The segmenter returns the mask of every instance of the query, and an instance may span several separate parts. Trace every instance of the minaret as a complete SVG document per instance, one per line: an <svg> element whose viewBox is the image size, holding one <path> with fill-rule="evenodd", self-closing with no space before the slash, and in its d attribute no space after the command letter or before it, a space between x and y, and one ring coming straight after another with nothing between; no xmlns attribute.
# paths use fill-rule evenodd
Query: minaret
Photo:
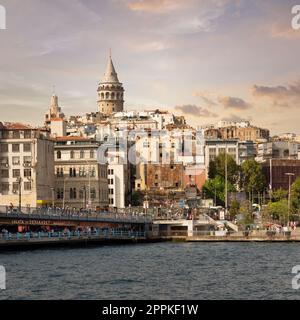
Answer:
<svg viewBox="0 0 300 320"><path fill-rule="evenodd" d="M53 94L51 98L50 106L47 113L45 115L45 125L48 126L49 126L52 120L57 119L55 120L59 119L64 120L65 116L58 104L58 97L53 91Z"/></svg>
<svg viewBox="0 0 300 320"><path fill-rule="evenodd" d="M111 52L110 53L109 58L107 66L106 71L102 80L99 84L97 92L98 92L98 104L100 113L106 116L110 116L112 113L123 111L124 99L124 91L122 83L120 83L112 61Z"/></svg>

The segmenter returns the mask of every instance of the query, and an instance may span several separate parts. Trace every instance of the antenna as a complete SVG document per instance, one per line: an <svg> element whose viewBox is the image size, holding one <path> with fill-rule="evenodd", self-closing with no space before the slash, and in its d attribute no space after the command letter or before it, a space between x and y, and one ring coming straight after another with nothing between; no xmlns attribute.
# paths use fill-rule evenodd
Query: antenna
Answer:
<svg viewBox="0 0 300 320"><path fill-rule="evenodd" d="M54 84L52 87L52 94L55 95L56 87Z"/></svg>

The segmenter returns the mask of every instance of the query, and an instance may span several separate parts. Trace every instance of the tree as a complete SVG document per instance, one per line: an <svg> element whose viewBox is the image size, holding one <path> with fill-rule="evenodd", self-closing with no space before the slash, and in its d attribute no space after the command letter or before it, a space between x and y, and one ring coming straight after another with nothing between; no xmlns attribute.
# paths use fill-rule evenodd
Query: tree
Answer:
<svg viewBox="0 0 300 320"><path fill-rule="evenodd" d="M284 223L284 225L287 221L288 211L288 203L287 199L282 199L282 200L275 202L270 202L267 207L266 210L266 214L274 220L278 220L280 223Z"/></svg>
<svg viewBox="0 0 300 320"><path fill-rule="evenodd" d="M209 167L209 173L208 175L210 179L213 179L218 176L222 178L225 182L225 167L226 157L225 153L220 153L215 159L215 160L210 162ZM232 156L227 154L227 166L228 180L231 184L235 184L238 182L240 169L239 168L234 159Z"/></svg>
<svg viewBox="0 0 300 320"><path fill-rule="evenodd" d="M230 217L233 218L239 214L240 205L239 201L238 201L235 199L231 202L229 212L230 213Z"/></svg>
<svg viewBox="0 0 300 320"><path fill-rule="evenodd" d="M206 197L213 199L216 197L217 205L224 205L225 201L225 191L224 193L225 187L225 182L222 177L218 176L215 177L215 178L207 180L204 185L201 192L205 193ZM228 192L236 192L236 189L234 185L229 182L228 185Z"/></svg>
<svg viewBox="0 0 300 320"><path fill-rule="evenodd" d="M263 191L266 187L266 181L262 171L262 168L259 163L258 163L253 159L249 159L251 160L247 160L242 164L241 168L242 172L242 183L244 190L250 194L263 192Z"/></svg>
<svg viewBox="0 0 300 320"><path fill-rule="evenodd" d="M272 196L273 203L274 202L279 201L287 198L288 194L288 191L281 188L278 189L273 191Z"/></svg>
<svg viewBox="0 0 300 320"><path fill-rule="evenodd" d="M139 206L143 205L143 198L144 198L141 192L137 191L132 193L131 201L131 205L134 206Z"/></svg>
<svg viewBox="0 0 300 320"><path fill-rule="evenodd" d="M294 213L295 213L299 212L300 206L300 177L298 177L294 182L291 187L291 207Z"/></svg>
<svg viewBox="0 0 300 320"><path fill-rule="evenodd" d="M244 201L240 206L239 212L242 216L243 217L238 223L245 226L253 224L254 222L252 211L252 209L251 202L247 201Z"/></svg>

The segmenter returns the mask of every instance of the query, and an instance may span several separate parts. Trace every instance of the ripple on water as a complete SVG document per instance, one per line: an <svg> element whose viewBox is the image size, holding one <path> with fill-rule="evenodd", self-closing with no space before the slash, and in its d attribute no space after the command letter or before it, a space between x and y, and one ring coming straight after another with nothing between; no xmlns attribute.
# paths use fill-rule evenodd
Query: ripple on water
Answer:
<svg viewBox="0 0 300 320"><path fill-rule="evenodd" d="M0 265L5 265L7 272L7 291L0 291L0 299L299 299L300 292L291 289L292 267L300 263L300 248L298 244L260 243L159 243L155 244L124 246L105 246L87 249L67 249L32 251L0 254Z"/></svg>

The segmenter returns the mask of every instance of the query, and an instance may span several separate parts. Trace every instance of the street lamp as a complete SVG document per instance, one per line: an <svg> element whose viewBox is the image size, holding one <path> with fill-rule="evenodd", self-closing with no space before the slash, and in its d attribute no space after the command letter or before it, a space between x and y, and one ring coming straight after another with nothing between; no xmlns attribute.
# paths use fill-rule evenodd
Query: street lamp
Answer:
<svg viewBox="0 0 300 320"><path fill-rule="evenodd" d="M51 187L52 195L52 207L54 210L55 202L55 188L53 187Z"/></svg>
<svg viewBox="0 0 300 320"><path fill-rule="evenodd" d="M22 199L22 179L23 178L19 177L17 178L17 182L19 186L19 213L21 213Z"/></svg>
<svg viewBox="0 0 300 320"><path fill-rule="evenodd" d="M285 173L285 175L287 175L289 180L289 184L288 199L288 211L287 226L289 229L289 218L290 214L291 200L291 177L295 175L294 173Z"/></svg>

